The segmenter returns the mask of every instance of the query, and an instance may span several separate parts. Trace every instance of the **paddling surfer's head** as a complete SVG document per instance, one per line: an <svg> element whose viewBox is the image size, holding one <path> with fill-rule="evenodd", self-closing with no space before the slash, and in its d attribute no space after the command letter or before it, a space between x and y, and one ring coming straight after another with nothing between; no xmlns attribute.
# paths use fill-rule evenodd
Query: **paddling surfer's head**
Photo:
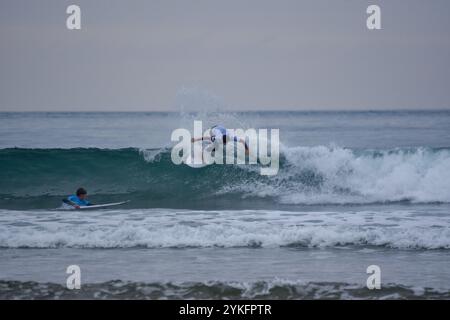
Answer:
<svg viewBox="0 0 450 320"><path fill-rule="evenodd" d="M83 188L81 187L77 189L76 194L78 198L82 200L86 198L87 194L87 191Z"/></svg>

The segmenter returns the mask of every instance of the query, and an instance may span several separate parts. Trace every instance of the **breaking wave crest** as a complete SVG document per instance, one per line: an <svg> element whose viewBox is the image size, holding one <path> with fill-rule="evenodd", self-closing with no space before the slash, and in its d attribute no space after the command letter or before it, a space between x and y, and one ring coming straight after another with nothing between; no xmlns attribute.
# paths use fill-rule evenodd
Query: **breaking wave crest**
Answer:
<svg viewBox="0 0 450 320"><path fill-rule="evenodd" d="M205 205L220 200L233 200L228 206L238 206L243 203L269 200L280 205L317 204L356 204L402 202L425 203L450 203L450 149L419 148L384 150L354 150L337 147L318 146L282 148L279 173L274 176L261 176L257 165L213 165L200 169L193 169L186 166L172 164L169 149L140 150L136 149L0 149L0 207L13 209L28 208L51 208L58 204L61 197L73 192L74 187L80 185L86 186L97 202L126 199L131 200L129 208L174 207L182 203L188 208L200 203Z"/></svg>

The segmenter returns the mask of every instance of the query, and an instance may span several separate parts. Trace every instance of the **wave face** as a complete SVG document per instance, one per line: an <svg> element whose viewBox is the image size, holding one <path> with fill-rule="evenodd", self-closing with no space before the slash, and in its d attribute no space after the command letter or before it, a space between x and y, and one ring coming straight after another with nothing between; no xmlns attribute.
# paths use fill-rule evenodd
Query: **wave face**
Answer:
<svg viewBox="0 0 450 320"><path fill-rule="evenodd" d="M335 282L306 282L281 280L249 282L220 282L216 281L202 282L186 282L182 283L164 282L149 283L118 281L111 281L100 283L86 284L82 286L82 290L70 290L60 284L12 281L6 281L0 280L0 299L173 299L256 299L268 299L272 300L281 299L359 299L450 299L450 292L446 290L439 290L428 288L414 287L392 284L385 285L379 290L370 290L360 285Z"/></svg>
<svg viewBox="0 0 450 320"><path fill-rule="evenodd" d="M0 208L16 209L54 208L59 205L61 198L72 193L79 186L85 186L92 196L91 200L98 203L127 199L132 201L127 208L173 207L216 208L226 203L226 208L239 208L250 203L253 208L271 203L277 205L356 204L400 202L425 203L450 203L450 149L417 148L384 150L354 150L337 147L311 147L282 148L279 173L275 176L260 176L258 166L214 165L199 169L193 169L183 165L174 165L170 158L170 149L141 150L137 149L0 149Z"/></svg>
<svg viewBox="0 0 450 320"><path fill-rule="evenodd" d="M280 247L301 248L357 247L383 247L399 249L438 249L445 250L450 249L450 219L447 208L438 211L421 213L416 210L356 211L334 212L321 211L317 212L302 212L266 210L206 211L163 209L142 209L94 211L87 213L79 211L22 211L0 210L0 247L8 248L155 248L221 247L274 248Z"/></svg>

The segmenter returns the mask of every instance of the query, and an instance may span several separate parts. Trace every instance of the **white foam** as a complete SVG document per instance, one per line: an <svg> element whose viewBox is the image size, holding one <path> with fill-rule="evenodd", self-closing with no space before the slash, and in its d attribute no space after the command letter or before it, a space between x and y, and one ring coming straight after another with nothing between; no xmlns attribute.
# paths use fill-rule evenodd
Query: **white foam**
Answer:
<svg viewBox="0 0 450 320"><path fill-rule="evenodd" d="M423 148L413 150L367 151L358 154L351 150L338 147L316 146L318 147L305 147L283 148L283 154L286 158L286 165L280 169L279 174L265 181L252 181L252 188L248 188L248 181L241 184L225 186L227 191L237 191L249 196L265 197L269 196L277 198L279 202L287 204L331 204L390 202L409 200L414 203L445 202L450 202L450 151L442 149L437 151Z"/></svg>
<svg viewBox="0 0 450 320"><path fill-rule="evenodd" d="M0 210L0 246L13 248L20 247L31 247L42 248L55 247L122 248L139 246L150 247L210 247L214 246L227 247L252 246L271 247L288 246L324 247L355 245L364 245L385 246L395 248L432 249L450 249L450 218L449 214L438 217L422 215L406 210L378 212L363 211L345 212L294 212L255 210L247 211L200 211L157 209L111 211L84 213L77 212L41 211L36 212Z"/></svg>

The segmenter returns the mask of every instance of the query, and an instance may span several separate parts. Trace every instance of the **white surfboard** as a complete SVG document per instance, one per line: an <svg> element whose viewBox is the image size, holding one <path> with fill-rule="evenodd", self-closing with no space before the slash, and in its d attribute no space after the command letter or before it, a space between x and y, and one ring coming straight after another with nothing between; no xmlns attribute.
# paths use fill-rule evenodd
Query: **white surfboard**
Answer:
<svg viewBox="0 0 450 320"><path fill-rule="evenodd" d="M192 168L202 168L208 165L205 163L201 163L201 157L199 161L194 160L198 158L194 157L194 158L190 155L186 158L185 164Z"/></svg>
<svg viewBox="0 0 450 320"><path fill-rule="evenodd" d="M80 206L79 209L81 210L98 209L111 207L121 205L130 202L130 200L128 200L126 201L119 202L113 203L102 204L87 206ZM74 206L64 203L63 203L60 209L67 210L79 210L74 207Z"/></svg>
<svg viewBox="0 0 450 320"><path fill-rule="evenodd" d="M119 202L113 203L101 204L97 205L85 206L80 206L79 210L80 209L83 210L92 209L96 209L109 207L121 205L126 203L131 202L128 200L126 201Z"/></svg>
<svg viewBox="0 0 450 320"><path fill-rule="evenodd" d="M208 164L203 161L203 151L202 149L198 150L192 146L192 153L188 156L184 162L185 162L185 164L192 168L202 168L207 166ZM209 143L204 143L204 145L207 145L206 148L214 148L213 144Z"/></svg>
<svg viewBox="0 0 450 320"><path fill-rule="evenodd" d="M211 164L206 162L203 158L203 150L198 150L196 151L193 147L192 153L188 156L184 162L187 165L193 168L202 168L207 166ZM223 164L239 164L237 163L246 164L246 158L245 154L239 155L241 154L235 154L235 152L229 155L225 153L223 160ZM204 142L203 148L205 148L205 151L211 152L215 145L212 143Z"/></svg>

